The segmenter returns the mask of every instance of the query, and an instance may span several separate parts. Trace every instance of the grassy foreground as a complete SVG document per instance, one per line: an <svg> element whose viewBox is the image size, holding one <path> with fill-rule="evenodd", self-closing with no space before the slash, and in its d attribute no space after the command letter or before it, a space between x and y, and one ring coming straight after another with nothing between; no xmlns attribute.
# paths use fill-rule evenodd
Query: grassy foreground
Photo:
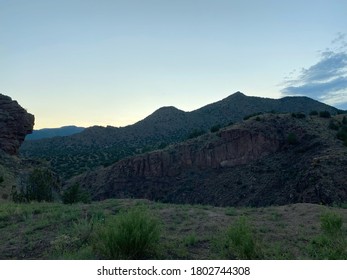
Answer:
<svg viewBox="0 0 347 280"><path fill-rule="evenodd" d="M179 205L158 203L145 200L121 200L112 199L88 204L67 205L56 203L36 203L24 204L0 203L0 259L163 259L336 259L347 259L347 242L346 237L347 209L333 208L311 204L298 204L260 208L223 208L201 205Z"/></svg>

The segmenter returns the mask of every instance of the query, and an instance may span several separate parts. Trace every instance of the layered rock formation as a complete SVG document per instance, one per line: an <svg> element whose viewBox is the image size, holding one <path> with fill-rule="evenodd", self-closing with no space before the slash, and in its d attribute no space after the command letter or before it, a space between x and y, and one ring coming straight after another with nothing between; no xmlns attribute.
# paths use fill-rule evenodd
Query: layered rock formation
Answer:
<svg viewBox="0 0 347 280"><path fill-rule="evenodd" d="M115 177L123 177L127 178L140 177L162 177L166 176L170 177L179 175L184 170L191 168L196 168L201 170L210 168L215 169L244 164L272 153L279 149L281 141L277 135L269 135L261 132L238 128L229 129L221 131L216 138L202 145L198 142L194 141L189 141L183 144L175 146L175 149L169 149L157 151L139 156L126 159L112 166L111 171Z"/></svg>
<svg viewBox="0 0 347 280"><path fill-rule="evenodd" d="M15 101L13 101L10 97L0 94L0 149L7 153L11 155L16 155L18 152L20 146L24 140L26 135L32 132L34 124L34 116L30 114L24 109Z"/></svg>

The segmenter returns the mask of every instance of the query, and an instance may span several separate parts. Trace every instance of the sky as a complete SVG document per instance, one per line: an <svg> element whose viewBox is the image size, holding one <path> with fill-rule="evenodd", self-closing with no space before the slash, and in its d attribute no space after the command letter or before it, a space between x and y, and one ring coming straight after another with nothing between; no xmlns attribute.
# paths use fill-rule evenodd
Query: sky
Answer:
<svg viewBox="0 0 347 280"><path fill-rule="evenodd" d="M97 125L125 126L141 120L162 106L174 106L185 111L191 111L240 91L247 95L275 98L297 95L307 96L342 109L347 109L347 0L286 1L270 0L57 0L0 0L0 93L10 96L35 116L35 129L68 125L88 126Z"/></svg>

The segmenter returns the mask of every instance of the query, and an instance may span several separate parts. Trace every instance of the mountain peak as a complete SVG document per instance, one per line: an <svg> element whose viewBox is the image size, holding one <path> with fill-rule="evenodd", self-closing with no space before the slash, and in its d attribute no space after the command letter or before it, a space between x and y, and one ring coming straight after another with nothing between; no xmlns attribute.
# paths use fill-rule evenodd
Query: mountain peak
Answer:
<svg viewBox="0 0 347 280"><path fill-rule="evenodd" d="M245 95L245 94L239 91L238 91L234 93L221 100L222 102L224 101L233 100L234 102L234 99L243 99L247 97L249 97Z"/></svg>
<svg viewBox="0 0 347 280"><path fill-rule="evenodd" d="M161 107L152 113L149 117L151 116L162 117L184 113L184 111L180 110L173 106L163 106L165 107Z"/></svg>
<svg viewBox="0 0 347 280"><path fill-rule="evenodd" d="M161 107L154 112L154 113L157 112L173 112L180 111L180 110L173 106L164 106L162 107Z"/></svg>
<svg viewBox="0 0 347 280"><path fill-rule="evenodd" d="M245 97L246 95L239 91L236 92L230 96L237 97Z"/></svg>

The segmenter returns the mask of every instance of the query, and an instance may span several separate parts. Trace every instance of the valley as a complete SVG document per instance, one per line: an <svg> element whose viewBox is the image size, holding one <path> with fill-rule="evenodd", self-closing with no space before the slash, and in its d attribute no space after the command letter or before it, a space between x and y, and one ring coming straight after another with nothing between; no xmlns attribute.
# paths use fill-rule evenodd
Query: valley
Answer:
<svg viewBox="0 0 347 280"><path fill-rule="evenodd" d="M274 99L250 97L238 92L222 100L191 112L185 112L173 107L164 107L133 125L125 127L91 127L75 134L37 140L24 140L25 136L33 131L34 117L8 97L1 95L4 106L0 108L3 134L0 140L0 259L250 259L347 259L346 225L347 221L347 113L335 108L305 97Z"/></svg>

